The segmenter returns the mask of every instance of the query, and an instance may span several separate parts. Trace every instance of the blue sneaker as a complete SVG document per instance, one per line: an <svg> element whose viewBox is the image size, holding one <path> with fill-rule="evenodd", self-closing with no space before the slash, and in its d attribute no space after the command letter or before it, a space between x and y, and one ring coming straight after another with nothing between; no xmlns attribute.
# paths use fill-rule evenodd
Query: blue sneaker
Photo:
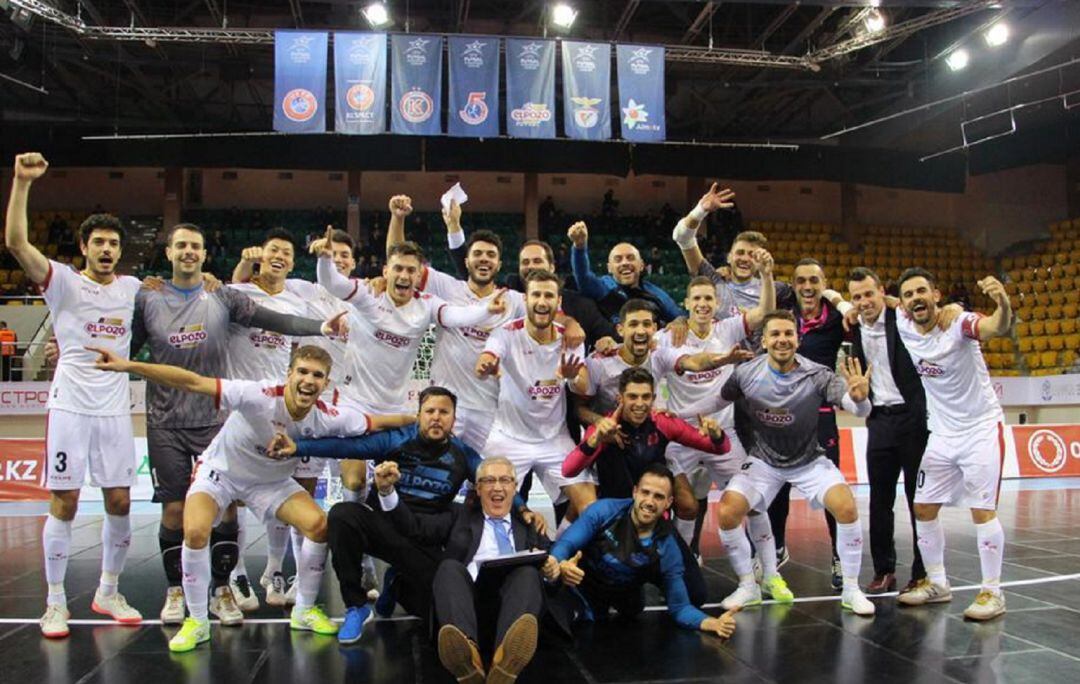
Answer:
<svg viewBox="0 0 1080 684"><path fill-rule="evenodd" d="M369 605L365 605L360 607L351 607L347 609L343 623L340 627L337 634L339 643L346 644L351 644L356 642L361 638L364 627L367 623L374 619L374 615Z"/></svg>
<svg viewBox="0 0 1080 684"><path fill-rule="evenodd" d="M379 617L388 618L393 614L396 606L396 598L394 590L394 584L397 574L396 568L390 567L385 572L383 581L382 590L374 605L375 612Z"/></svg>

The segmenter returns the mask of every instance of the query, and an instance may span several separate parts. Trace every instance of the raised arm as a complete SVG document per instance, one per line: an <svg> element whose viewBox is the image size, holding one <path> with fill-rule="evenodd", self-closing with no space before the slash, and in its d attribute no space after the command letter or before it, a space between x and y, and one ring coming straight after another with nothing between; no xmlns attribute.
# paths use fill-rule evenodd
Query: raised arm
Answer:
<svg viewBox="0 0 1080 684"><path fill-rule="evenodd" d="M714 454L724 454L729 452L731 447L729 438L717 424L715 419L700 417L701 429L695 428L685 420L662 413L654 413L653 418L658 428L669 441L673 441L690 448Z"/></svg>
<svg viewBox="0 0 1080 684"><path fill-rule="evenodd" d="M234 268L232 275L232 282L237 283L242 283L249 282L253 276L255 264L259 263L262 258L262 246L256 246L254 247L248 247L243 249L241 259Z"/></svg>
<svg viewBox="0 0 1080 684"><path fill-rule="evenodd" d="M673 238L680 248L690 276L696 276L702 264L707 262L697 243L697 232L702 223L709 213L718 209L730 209L734 207L733 200L735 196L734 192L729 189L719 189L718 183L713 183L710 189L701 199L692 211L678 222L673 232Z"/></svg>
<svg viewBox="0 0 1080 684"><path fill-rule="evenodd" d="M995 337L1007 336L1012 323L1012 309L1008 295L1002 283L992 276L988 276L977 283L983 293L993 299L997 307L991 316L980 318L977 324L977 332L980 340L985 340Z"/></svg>
<svg viewBox="0 0 1080 684"><path fill-rule="evenodd" d="M776 310L776 297L775 284L773 276L773 258L769 252L760 248L754 250L751 255L751 259L754 265L754 270L759 274L761 281L761 290L757 306L746 312L745 317L746 326L750 330L756 330L761 327L765 316Z"/></svg>
<svg viewBox="0 0 1080 684"><path fill-rule="evenodd" d="M32 152L18 155L15 159L13 183L6 214L5 244L32 283L39 285L44 283L49 273L50 265L48 259L28 240L28 222L27 209L29 192L32 183L46 172L48 163L41 154Z"/></svg>
<svg viewBox="0 0 1080 684"><path fill-rule="evenodd" d="M675 369L677 373L692 372L702 372L715 369L724 365L737 363L753 359L755 353L735 346L731 351L725 354L705 352L680 357L675 364Z"/></svg>
<svg viewBox="0 0 1080 684"><path fill-rule="evenodd" d="M96 368L106 371L137 374L155 383L179 390L212 396L218 396L220 379L202 376L182 368L168 365L139 362L121 358L114 351L102 348L87 347L88 350L98 353L100 357L95 363Z"/></svg>
<svg viewBox="0 0 1080 684"><path fill-rule="evenodd" d="M464 280L468 278L468 273L465 267L466 252L465 247L466 237L460 222L461 210L457 202L452 200L450 212L444 212L443 217L447 230L448 250L455 274L459 279Z"/></svg>
<svg viewBox="0 0 1080 684"><path fill-rule="evenodd" d="M395 245L406 241L405 232L405 220L407 216L411 214L413 210L411 198L405 195L394 195L389 201L390 219L387 232L386 245L387 249Z"/></svg>
<svg viewBox="0 0 1080 684"><path fill-rule="evenodd" d="M584 222L578 221L568 229L568 238L572 241L571 258L571 267L580 293L594 300L602 298L605 292L602 280L592 272L587 246L588 238L588 229Z"/></svg>

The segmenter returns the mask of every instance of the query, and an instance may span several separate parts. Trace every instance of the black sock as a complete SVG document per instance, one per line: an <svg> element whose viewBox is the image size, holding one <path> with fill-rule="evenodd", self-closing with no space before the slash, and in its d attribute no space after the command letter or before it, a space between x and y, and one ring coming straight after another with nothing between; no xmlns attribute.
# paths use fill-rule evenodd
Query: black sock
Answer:
<svg viewBox="0 0 1080 684"><path fill-rule="evenodd" d="M159 529L159 545L164 569L169 587L182 587L181 551L183 542L183 530L171 530L160 524Z"/></svg>
<svg viewBox="0 0 1080 684"><path fill-rule="evenodd" d="M212 588L216 589L228 584L230 574L237 564L239 551L238 542L238 526L235 522L223 522L213 529L211 535L211 566Z"/></svg>

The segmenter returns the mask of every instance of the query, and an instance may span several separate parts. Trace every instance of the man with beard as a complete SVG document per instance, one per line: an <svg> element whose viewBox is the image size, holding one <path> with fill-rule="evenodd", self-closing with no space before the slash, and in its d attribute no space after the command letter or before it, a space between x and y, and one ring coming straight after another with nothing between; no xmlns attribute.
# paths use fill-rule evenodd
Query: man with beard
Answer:
<svg viewBox="0 0 1080 684"><path fill-rule="evenodd" d="M982 577L981 591L964 613L965 618L984 622L1006 613L1000 583L1005 542L1003 529L996 513L1004 451L1004 415L992 385L979 342L1008 334L1012 321L1012 311L1008 295L999 281L991 276L977 282L983 293L993 299L997 308L991 316L965 312L943 332L939 326L941 295L933 275L923 269L911 268L902 273L899 282L901 303L907 315L898 317L897 324L902 339L913 358L926 394L930 435L920 464L915 497L915 511L918 542L928 574L914 589L899 596L900 605L912 606L951 601L952 597L944 566L944 532L938 516L942 505L963 505L969 507L975 524Z"/></svg>
<svg viewBox="0 0 1080 684"><path fill-rule="evenodd" d="M715 619L703 613L688 593L684 575L687 568L670 524L663 517L673 504L674 475L663 464L653 463L646 467L633 487L632 498L606 498L596 501L552 546L550 553L560 564L560 575L566 585L578 588L577 596L584 601L578 611L585 620L604 619L613 606L621 616L632 617L644 610L643 584L652 583L664 592L669 614L680 627L712 633L724 639L730 638L735 629L734 608Z"/></svg>
<svg viewBox="0 0 1080 684"><path fill-rule="evenodd" d="M624 304L619 313L619 322L616 327L619 337L624 341L612 350L592 353L585 361L589 377L589 388L588 397L576 397L578 418L586 425L593 425L614 409L618 401L620 378L626 370L634 368L650 368L651 350L658 327L656 309L650 302L640 299L631 299Z"/></svg>

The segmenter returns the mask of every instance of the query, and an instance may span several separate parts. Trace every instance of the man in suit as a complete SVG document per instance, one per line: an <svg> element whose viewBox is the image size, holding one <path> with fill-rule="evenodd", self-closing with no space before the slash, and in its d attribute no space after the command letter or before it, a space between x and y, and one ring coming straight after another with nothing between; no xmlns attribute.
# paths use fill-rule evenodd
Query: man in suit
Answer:
<svg viewBox="0 0 1080 684"><path fill-rule="evenodd" d="M444 552L433 581L435 615L439 623L438 644L439 659L460 683L477 684L486 680L490 684L510 684L531 660L537 645L538 621L545 605L542 577L553 580L559 577L559 564L549 555L542 568L526 564L504 571L480 571L480 562L522 551L550 548L551 542L513 512L512 505L517 485L514 465L504 457L486 458L477 469L477 491L480 507L455 505L443 515L416 516L398 497L393 485L400 478L396 462L384 462L375 469L375 480L381 506L401 534L425 544L443 544ZM478 644L493 628L496 645L489 674L485 671Z"/></svg>
<svg viewBox="0 0 1080 684"><path fill-rule="evenodd" d="M864 368L873 368L870 375L872 411L866 422L868 430L867 463L870 486L870 544L875 573L873 581L866 588L866 594L878 594L896 590L896 555L894 539L894 508L896 487L900 473L904 473L904 486L914 536L915 517L913 504L920 461L928 439L925 395L919 376L897 330L897 312L886 304L884 287L876 273L866 267L852 269L848 279L849 294L858 316L858 325L853 328L852 351ZM903 591L907 591L927 575L916 543L910 581Z"/></svg>

